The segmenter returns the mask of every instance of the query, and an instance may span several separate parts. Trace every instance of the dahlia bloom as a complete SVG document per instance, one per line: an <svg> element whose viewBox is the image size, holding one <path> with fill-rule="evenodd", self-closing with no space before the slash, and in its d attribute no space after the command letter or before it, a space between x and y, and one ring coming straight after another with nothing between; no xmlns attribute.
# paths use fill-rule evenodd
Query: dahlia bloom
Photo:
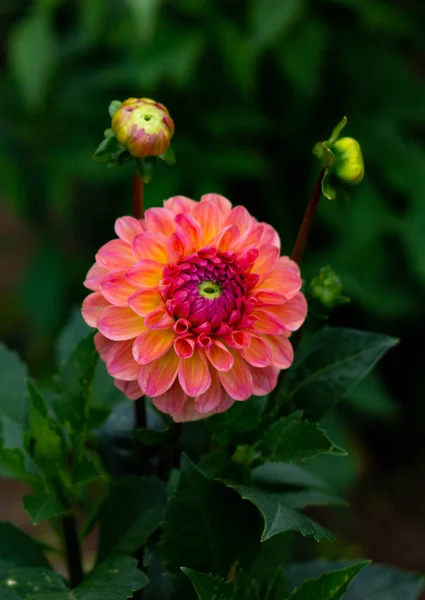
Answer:
<svg viewBox="0 0 425 600"><path fill-rule="evenodd" d="M84 299L82 314L87 324L99 330L94 339L97 349L117 387L132 400L146 393L160 411L170 414L175 421L197 420L226 410L236 401L245 401L252 395L264 396L275 387L279 371L290 366L293 359L293 350L288 337L306 320L307 302L300 290L301 280L298 266L286 256L280 256L280 237L270 225L257 222L242 205L233 207L227 199L217 194L206 194L199 203L181 195L165 200L164 207L147 209L143 220L123 216L114 223L118 238L108 242L96 254L96 262L87 274L85 286L94 292Z"/></svg>

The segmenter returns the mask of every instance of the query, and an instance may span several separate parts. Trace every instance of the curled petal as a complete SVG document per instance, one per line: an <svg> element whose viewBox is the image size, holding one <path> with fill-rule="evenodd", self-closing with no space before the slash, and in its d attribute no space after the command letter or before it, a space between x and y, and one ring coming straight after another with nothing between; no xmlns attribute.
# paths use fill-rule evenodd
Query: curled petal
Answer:
<svg viewBox="0 0 425 600"><path fill-rule="evenodd" d="M130 216L123 216L125 217L118 218L115 222L115 232L120 239L127 243L131 245L135 237L139 234L143 232L143 229L140 221Z"/></svg>
<svg viewBox="0 0 425 600"><path fill-rule="evenodd" d="M257 396L261 396L265 395L273 390L277 384L277 380L279 369L273 366L269 366L262 368L250 367L251 374L253 383L253 393Z"/></svg>
<svg viewBox="0 0 425 600"><path fill-rule="evenodd" d="M144 320L131 309L126 307L108 306L99 315L97 326L100 332L106 337L111 340L120 341L137 337L145 328Z"/></svg>
<svg viewBox="0 0 425 600"><path fill-rule="evenodd" d="M90 269L87 274L84 282L84 286L91 290L95 291L99 291L101 282L103 278L108 272L108 270L100 266L99 264L95 263Z"/></svg>
<svg viewBox="0 0 425 600"><path fill-rule="evenodd" d="M191 357L181 361L179 371L179 381L183 389L188 396L194 397L202 394L207 390L211 383L211 378L206 360L203 352L197 349Z"/></svg>
<svg viewBox="0 0 425 600"><path fill-rule="evenodd" d="M156 330L148 329L140 334L134 342L133 347L133 356L135 361L141 365L147 364L164 355L169 349L172 346L175 333L171 330Z"/></svg>
<svg viewBox="0 0 425 600"><path fill-rule="evenodd" d="M95 292L90 294L84 299L82 307L82 315L86 323L91 327L97 327L99 315L105 308L110 306L110 304L104 297L101 292Z"/></svg>
<svg viewBox="0 0 425 600"><path fill-rule="evenodd" d="M228 199L221 195L212 193L202 195L200 202L207 202L212 203L217 206L224 218L226 218L230 212L232 208L232 204Z"/></svg>
<svg viewBox="0 0 425 600"><path fill-rule="evenodd" d="M157 290L153 288L149 288L136 291L128 298L128 304L134 311L134 312L143 317L147 315L158 308L162 300L161 296Z"/></svg>
<svg viewBox="0 0 425 600"><path fill-rule="evenodd" d="M149 260L141 260L126 272L126 278L129 284L138 288L157 287L163 276L164 267L155 261Z"/></svg>
<svg viewBox="0 0 425 600"><path fill-rule="evenodd" d="M133 340L129 340L125 341L114 343L107 356L106 361L106 366L109 374L114 377L126 381L131 381L137 379L140 368L140 365L134 360L132 352Z"/></svg>
<svg viewBox="0 0 425 600"><path fill-rule="evenodd" d="M286 369L291 366L294 356L293 348L290 342L284 335L280 336L269 335L264 337L271 349L272 355L272 361L274 365L280 369Z"/></svg>
<svg viewBox="0 0 425 600"><path fill-rule="evenodd" d="M137 381L123 381L115 378L114 382L115 386L126 396L131 400L135 400L140 398L143 394Z"/></svg>
<svg viewBox="0 0 425 600"><path fill-rule="evenodd" d="M105 361L109 351L115 343L114 341L110 340L101 334L102 333L97 332L94 337L94 343L97 351L102 360Z"/></svg>
<svg viewBox="0 0 425 600"><path fill-rule="evenodd" d="M127 306L129 297L137 289L128 283L125 276L126 270L122 270L120 271L110 271L103 278L101 284L101 291L105 298L112 304L118 306Z"/></svg>
<svg viewBox="0 0 425 600"><path fill-rule="evenodd" d="M133 241L132 248L133 253L141 260L152 260L164 265L167 261L167 249L168 238L164 235L160 233L145 232L136 236Z"/></svg>
<svg viewBox="0 0 425 600"><path fill-rule="evenodd" d="M253 382L249 366L241 356L236 352L232 352L234 357L234 365L229 371L225 372L219 371L217 372L222 385L231 398L240 401L246 400L253 394Z"/></svg>
<svg viewBox="0 0 425 600"><path fill-rule="evenodd" d="M187 338L181 337L183 338L176 338L174 341L174 349L176 353L180 358L185 359L189 358L194 355L195 345L195 341L191 338Z"/></svg>
<svg viewBox="0 0 425 600"><path fill-rule="evenodd" d="M174 348L170 348L166 354L155 360L141 367L139 375L138 382L143 392L148 396L153 398L162 395L170 389L176 379L179 368L180 359L174 351Z"/></svg>
<svg viewBox="0 0 425 600"><path fill-rule="evenodd" d="M234 364L234 357L229 351L223 343L216 339L213 344L206 350L206 355L209 360L216 370L225 372L230 370Z"/></svg>
<svg viewBox="0 0 425 600"><path fill-rule="evenodd" d="M218 207L214 204L207 201L197 203L191 212L192 217L198 222L203 232L204 244L206 244L218 234L222 227L223 221L223 216Z"/></svg>
<svg viewBox="0 0 425 600"><path fill-rule="evenodd" d="M256 336L251 336L251 342L249 347L241 351L243 358L251 365L257 367L263 367L268 366L272 364L272 352L270 347L263 338Z"/></svg>
<svg viewBox="0 0 425 600"><path fill-rule="evenodd" d="M125 242L119 239L108 241L104 246L102 246L96 255L96 262L102 267L108 270L117 270L130 268L136 261L136 259L131 250L131 246Z"/></svg>
<svg viewBox="0 0 425 600"><path fill-rule="evenodd" d="M144 218L147 230L153 232L157 232L168 237L172 235L176 228L174 221L174 213L170 210L166 208L150 208L145 211Z"/></svg>

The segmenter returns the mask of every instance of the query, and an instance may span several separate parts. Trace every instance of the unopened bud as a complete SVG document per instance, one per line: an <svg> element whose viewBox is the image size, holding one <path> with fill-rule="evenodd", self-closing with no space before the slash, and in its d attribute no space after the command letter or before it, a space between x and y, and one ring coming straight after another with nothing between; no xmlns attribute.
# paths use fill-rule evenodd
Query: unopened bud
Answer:
<svg viewBox="0 0 425 600"><path fill-rule="evenodd" d="M355 185L360 183L364 176L364 164L363 157L360 145L355 139L349 137L345 137L334 142L332 146L332 151L335 157L335 162L334 171L335 175L345 183L351 185Z"/></svg>
<svg viewBox="0 0 425 600"><path fill-rule="evenodd" d="M320 271L310 282L310 293L315 298L327 309L332 309L339 305L349 302L349 298L343 295L342 294L342 285L338 276L330 266L324 266Z"/></svg>
<svg viewBox="0 0 425 600"><path fill-rule="evenodd" d="M160 156L168 149L174 132L174 123L165 106L148 98L129 98L114 112L112 119L112 130L117 140L133 157L142 158L149 156Z"/></svg>

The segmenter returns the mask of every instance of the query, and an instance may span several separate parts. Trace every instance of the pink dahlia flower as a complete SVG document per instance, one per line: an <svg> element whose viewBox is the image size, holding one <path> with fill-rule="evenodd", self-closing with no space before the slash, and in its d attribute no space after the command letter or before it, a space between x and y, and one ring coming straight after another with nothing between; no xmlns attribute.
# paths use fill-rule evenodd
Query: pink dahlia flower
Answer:
<svg viewBox="0 0 425 600"><path fill-rule="evenodd" d="M87 324L97 329L95 344L118 388L132 400L144 394L151 396L157 409L171 415L175 421L197 420L226 410L236 401L245 401L252 395L264 396L276 386L278 372L291 366L294 351L288 338L305 320L307 309L306 300L300 291L301 280L298 266L286 256L280 256L280 237L270 225L257 222L242 205L232 208L231 202L219 195L207 193L199 203L183 196L176 196L164 202L164 208L149 208L141 221L131 217L120 217L114 225L118 238L108 242L96 254L96 262L87 275L85 286L94 291L84 300L82 313Z"/></svg>

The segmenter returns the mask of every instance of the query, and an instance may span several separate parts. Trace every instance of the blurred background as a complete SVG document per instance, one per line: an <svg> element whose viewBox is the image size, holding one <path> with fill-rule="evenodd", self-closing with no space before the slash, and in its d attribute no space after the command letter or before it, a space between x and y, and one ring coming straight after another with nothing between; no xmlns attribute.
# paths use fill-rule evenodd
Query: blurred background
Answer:
<svg viewBox="0 0 425 600"><path fill-rule="evenodd" d="M131 212L131 167L111 169L92 161L92 155L109 123L108 104L113 99L142 96L153 97L167 106L177 126L173 144L178 166L169 169L161 164L146 191L146 206L160 205L163 199L181 193L195 198L212 191L226 194L234 204L244 204L258 219L272 222L282 236L284 251L289 254L319 167L311 153L314 142L328 138L334 125L346 114L349 121L344 133L360 140L366 163L366 178L348 202L321 201L318 219L305 259L303 274L307 281L325 264L336 269L352 302L334 311L330 323L386 333L402 339L376 372L350 394L323 423L337 442L350 449L350 459L322 458L311 467L330 481L336 491L348 493L354 509L353 516L323 515L343 539L373 558L425 571L425 404L424 400L425 328L425 3L421 0L101 0L17 0L0 4L0 266L2 277L0 300L0 338L23 357L33 375L42 379L55 368L55 341L60 330L87 293L81 284L99 246L112 237L114 218Z"/></svg>

